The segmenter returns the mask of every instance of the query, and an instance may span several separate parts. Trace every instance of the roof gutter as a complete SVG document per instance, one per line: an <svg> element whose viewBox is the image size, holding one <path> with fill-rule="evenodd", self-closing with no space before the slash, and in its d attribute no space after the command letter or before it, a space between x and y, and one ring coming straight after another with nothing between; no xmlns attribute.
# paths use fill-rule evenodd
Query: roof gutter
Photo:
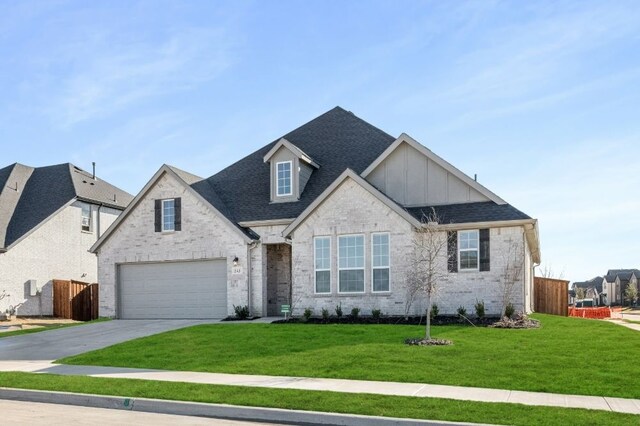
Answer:
<svg viewBox="0 0 640 426"><path fill-rule="evenodd" d="M0 254L7 252L7 249L2 247L0 247Z"/></svg>

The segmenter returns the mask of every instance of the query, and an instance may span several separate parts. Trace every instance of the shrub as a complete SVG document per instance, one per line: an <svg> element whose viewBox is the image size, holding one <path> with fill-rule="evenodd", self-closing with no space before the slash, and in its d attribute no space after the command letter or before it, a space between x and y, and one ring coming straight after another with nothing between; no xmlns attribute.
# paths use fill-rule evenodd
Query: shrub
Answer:
<svg viewBox="0 0 640 426"><path fill-rule="evenodd" d="M484 301L477 301L476 299L476 302L474 306L476 315L477 318L480 319L484 318L485 314L485 306Z"/></svg>
<svg viewBox="0 0 640 426"><path fill-rule="evenodd" d="M431 308L431 319L433 319L438 316L439 312L439 310L438 305L434 303Z"/></svg>
<svg viewBox="0 0 640 426"><path fill-rule="evenodd" d="M343 316L343 311L341 305L341 304L336 306L335 311L337 317L340 318Z"/></svg>
<svg viewBox="0 0 640 426"><path fill-rule="evenodd" d="M511 319L515 312L515 308L513 304L512 303L508 303L505 309L505 316Z"/></svg>
<svg viewBox="0 0 640 426"><path fill-rule="evenodd" d="M245 320L249 318L250 314L248 305L241 306L237 306L233 305L234 311L237 319L241 320Z"/></svg>
<svg viewBox="0 0 640 426"><path fill-rule="evenodd" d="M308 321L312 315L313 311L311 308L306 308L303 314L305 321Z"/></svg>
<svg viewBox="0 0 640 426"><path fill-rule="evenodd" d="M375 321L379 321L381 317L381 310L379 309L372 309L371 313L372 317Z"/></svg>
<svg viewBox="0 0 640 426"><path fill-rule="evenodd" d="M357 319L359 316L360 312L360 308L354 307L351 311L351 316L353 319Z"/></svg>
<svg viewBox="0 0 640 426"><path fill-rule="evenodd" d="M466 308L462 306L459 306L457 309L457 311L458 315L462 317L466 317L467 313Z"/></svg>
<svg viewBox="0 0 640 426"><path fill-rule="evenodd" d="M330 314L329 315L329 310L325 308L323 308L322 307L321 314L323 321L327 322L329 318Z"/></svg>

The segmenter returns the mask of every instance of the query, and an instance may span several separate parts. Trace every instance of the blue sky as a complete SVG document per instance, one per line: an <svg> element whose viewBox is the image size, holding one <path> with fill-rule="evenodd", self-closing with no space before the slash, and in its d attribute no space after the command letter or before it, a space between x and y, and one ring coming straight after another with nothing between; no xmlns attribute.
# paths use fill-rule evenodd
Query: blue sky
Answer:
<svg viewBox="0 0 640 426"><path fill-rule="evenodd" d="M636 1L515 2L487 1L382 2L366 1L181 1L37 2L0 0L0 167L17 161L32 166L71 162L88 170L96 160L99 176L135 194L164 162L206 177L338 104L395 136L404 131L479 181L518 208L540 220L543 265L570 280L584 280L615 267L640 267L640 259L635 248L640 226L640 4Z"/></svg>

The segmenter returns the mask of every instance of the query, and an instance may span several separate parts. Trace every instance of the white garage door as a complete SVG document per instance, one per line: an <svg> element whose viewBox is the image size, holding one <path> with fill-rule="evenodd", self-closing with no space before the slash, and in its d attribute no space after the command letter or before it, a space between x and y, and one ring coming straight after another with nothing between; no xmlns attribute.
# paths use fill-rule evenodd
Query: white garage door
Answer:
<svg viewBox="0 0 640 426"><path fill-rule="evenodd" d="M124 319L181 319L204 318L223 318L227 316L227 294L226 259L218 260L181 262L146 263L119 265L120 317Z"/></svg>

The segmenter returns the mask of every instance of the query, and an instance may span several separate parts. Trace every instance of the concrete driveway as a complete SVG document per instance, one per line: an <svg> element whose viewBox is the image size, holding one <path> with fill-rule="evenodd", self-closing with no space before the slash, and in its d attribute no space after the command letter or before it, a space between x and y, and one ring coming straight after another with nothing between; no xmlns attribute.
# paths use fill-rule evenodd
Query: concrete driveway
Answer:
<svg viewBox="0 0 640 426"><path fill-rule="evenodd" d="M17 360L53 360L102 348L133 339L194 325L219 322L219 320L112 320L29 334L0 338L0 361Z"/></svg>

